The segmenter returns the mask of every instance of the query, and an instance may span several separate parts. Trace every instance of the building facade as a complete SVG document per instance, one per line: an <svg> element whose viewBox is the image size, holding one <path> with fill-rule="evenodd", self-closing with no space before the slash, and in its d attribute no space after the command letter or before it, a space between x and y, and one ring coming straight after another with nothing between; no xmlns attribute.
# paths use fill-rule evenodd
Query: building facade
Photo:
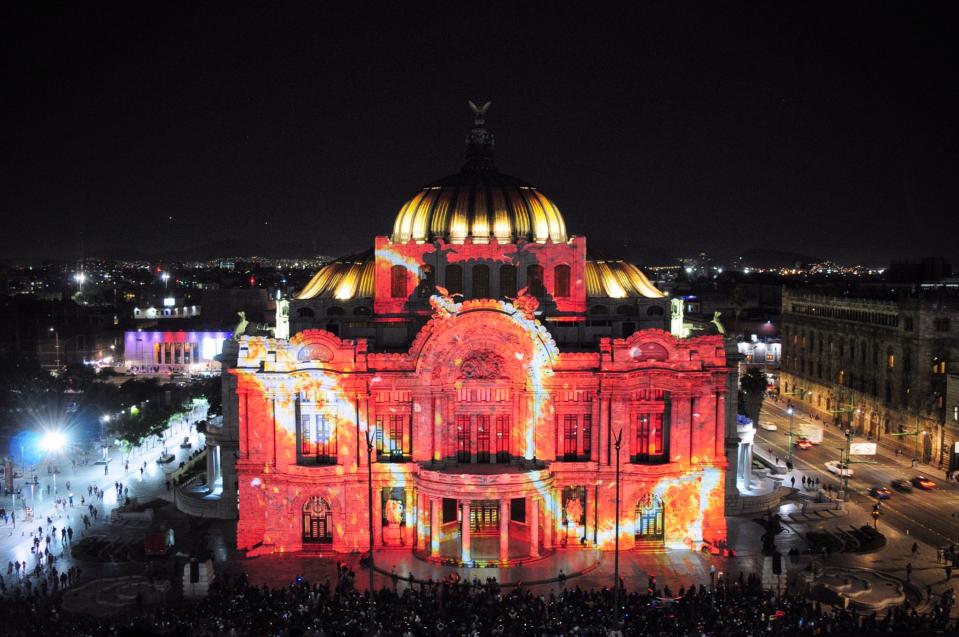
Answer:
<svg viewBox="0 0 959 637"><path fill-rule="evenodd" d="M947 381L950 363L959 355L959 298L941 291L890 298L858 298L785 289L783 293L783 353L779 384L784 393L821 413L830 422L840 423L857 433L944 469L959 468L955 452L958 425L947 411Z"/></svg>
<svg viewBox="0 0 959 637"><path fill-rule="evenodd" d="M585 236L569 236L558 208L535 187L495 170L492 136L477 113L462 172L421 188L398 212L392 235L376 237L373 250L327 264L290 304L291 338L240 336L233 378L239 447L236 468L239 500L238 547L254 553L320 548L343 552L368 550L371 525L374 547L401 547L427 559L506 564L534 558L560 547L612 547L619 518L621 547L651 550L725 543L727 495L736 491L736 464L741 452L735 405L735 347L716 334L677 339L668 330L668 300L634 265L589 253ZM617 466L621 496L616 508Z"/></svg>

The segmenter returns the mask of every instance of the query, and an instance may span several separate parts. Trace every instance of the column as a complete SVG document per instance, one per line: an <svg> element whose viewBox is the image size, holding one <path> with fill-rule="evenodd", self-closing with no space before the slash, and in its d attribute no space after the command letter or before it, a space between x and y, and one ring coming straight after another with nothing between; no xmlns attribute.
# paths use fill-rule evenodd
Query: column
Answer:
<svg viewBox="0 0 959 637"><path fill-rule="evenodd" d="M539 503L537 498L529 498L530 506L530 557L539 557Z"/></svg>
<svg viewBox="0 0 959 637"><path fill-rule="evenodd" d="M462 507L461 532L461 540L462 550L461 557L464 562L471 562L470 539L470 500L462 500Z"/></svg>
<svg viewBox="0 0 959 637"><path fill-rule="evenodd" d="M547 497L544 501L544 524L543 545L544 549L552 549L553 536L554 504L556 499L552 489L547 492Z"/></svg>
<svg viewBox="0 0 959 637"><path fill-rule="evenodd" d="M431 424L432 430L432 460L438 462L443 459L443 431L445 402L441 396L433 396L432 401L432 420Z"/></svg>
<svg viewBox="0 0 959 637"><path fill-rule="evenodd" d="M414 495L412 486L407 485L404 490L404 516L405 526L403 532L403 540L406 545L413 546L416 540L415 525L416 518L415 513Z"/></svg>
<svg viewBox="0 0 959 637"><path fill-rule="evenodd" d="M383 546L382 505L382 499L381 490L374 485L373 494L373 522L374 546Z"/></svg>
<svg viewBox="0 0 959 637"><path fill-rule="evenodd" d="M214 488L216 470L215 465L215 460L213 452L214 447L211 445L207 445L206 466L207 477L206 481L208 490L212 492Z"/></svg>
<svg viewBox="0 0 959 637"><path fill-rule="evenodd" d="M441 524L441 502L440 498L434 497L429 497L430 507L430 557L439 557Z"/></svg>
<svg viewBox="0 0 959 637"><path fill-rule="evenodd" d="M508 561L510 509L510 501L507 497L499 500L500 507L499 511L500 537L499 559L502 563Z"/></svg>
<svg viewBox="0 0 959 637"><path fill-rule="evenodd" d="M416 523L416 530L414 538L414 549L428 549L428 544L425 532L425 526L424 521L428 513L428 499L421 493L417 493Z"/></svg>
<svg viewBox="0 0 959 637"><path fill-rule="evenodd" d="M609 429L608 410L609 398L607 394L600 393L598 398L599 406L599 417L595 423L599 430L599 443L598 456L600 465L608 467L611 463L612 455L610 451L611 442L609 438L610 433Z"/></svg>

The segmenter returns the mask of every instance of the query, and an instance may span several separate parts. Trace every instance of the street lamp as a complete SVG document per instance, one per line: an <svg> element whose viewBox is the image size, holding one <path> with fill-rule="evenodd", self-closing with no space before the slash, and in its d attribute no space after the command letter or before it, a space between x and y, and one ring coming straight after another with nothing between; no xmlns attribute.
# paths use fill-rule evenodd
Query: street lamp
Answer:
<svg viewBox="0 0 959 637"><path fill-rule="evenodd" d="M170 278L170 274L167 272L163 272L160 276L161 279L164 283L164 287L167 288L168 286L168 282Z"/></svg>
<svg viewBox="0 0 959 637"><path fill-rule="evenodd" d="M55 337L56 359L56 367L58 371L60 367L59 337L58 332L55 328L51 326L48 331L54 333Z"/></svg>
<svg viewBox="0 0 959 637"><path fill-rule="evenodd" d="M372 455L374 447L373 440L373 433L368 426L365 434L366 440L368 475L368 510L369 526L368 530L370 551L369 560L369 584L370 606L370 615L371 633L374 623L374 615L375 611L374 596L374 541L373 498L372 473Z"/></svg>
<svg viewBox="0 0 959 637"><path fill-rule="evenodd" d="M73 277L74 280L77 284L78 288L78 292L82 292L82 286L86 279L85 273L81 271L74 274Z"/></svg>
<svg viewBox="0 0 959 637"><path fill-rule="evenodd" d="M793 431L794 415L795 411L791 405L787 407L787 413L789 417L788 436L787 463L791 463L793 448Z"/></svg>
<svg viewBox="0 0 959 637"><path fill-rule="evenodd" d="M615 435L613 441L616 452L615 495L615 512L614 539L615 543L614 554L614 584L616 612L617 616L619 615L620 588L619 577L619 532L620 500L620 453L622 433L622 428Z"/></svg>
<svg viewBox="0 0 959 637"><path fill-rule="evenodd" d="M103 460L108 463L108 453L109 447L106 441L105 430L105 425L111 421L111 416L107 414L108 415L103 415L100 419L100 431L101 445L103 453Z"/></svg>
<svg viewBox="0 0 959 637"><path fill-rule="evenodd" d="M42 438L40 442L41 448L49 454L54 455L58 454L67 446L67 437L63 432L54 430L55 431L48 431ZM54 490L56 493L56 479L58 467L54 466L53 476L54 482Z"/></svg>

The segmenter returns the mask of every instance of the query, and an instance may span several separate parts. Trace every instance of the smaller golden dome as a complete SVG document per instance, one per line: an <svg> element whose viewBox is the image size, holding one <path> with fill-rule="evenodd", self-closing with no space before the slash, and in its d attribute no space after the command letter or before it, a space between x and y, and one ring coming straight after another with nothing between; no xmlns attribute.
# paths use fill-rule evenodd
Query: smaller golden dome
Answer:
<svg viewBox="0 0 959 637"><path fill-rule="evenodd" d="M323 266L297 296L298 300L326 297L338 300L346 300L373 297L375 288L374 275L374 251L371 249L366 251L338 259Z"/></svg>
<svg viewBox="0 0 959 637"><path fill-rule="evenodd" d="M617 258L607 258L589 251L586 261L585 274L587 293L587 297L628 298L632 297L655 298L662 298L666 295L655 287L637 266Z"/></svg>

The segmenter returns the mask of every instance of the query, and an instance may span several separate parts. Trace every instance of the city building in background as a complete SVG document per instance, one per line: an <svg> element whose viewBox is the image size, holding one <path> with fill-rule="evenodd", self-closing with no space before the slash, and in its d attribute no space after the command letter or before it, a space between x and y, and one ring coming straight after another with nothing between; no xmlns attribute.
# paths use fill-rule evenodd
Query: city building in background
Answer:
<svg viewBox="0 0 959 637"><path fill-rule="evenodd" d="M837 423L881 443L944 469L958 469L955 443L959 438L959 428L947 405L950 365L959 360L959 298L953 290L935 288L928 291L907 286L897 292L880 290L849 297L846 291L783 289L783 357L779 383L783 393L820 413L828 421Z"/></svg>
<svg viewBox="0 0 959 637"><path fill-rule="evenodd" d="M634 264L590 252L585 235L569 235L559 208L533 185L498 172L493 162L493 138L478 108L476 120L468 139L467 161L460 173L421 187L398 212L391 235L377 237L372 250L334 261L320 269L289 305L290 339L240 334L224 348L225 380L224 429L237 432L238 546L251 554L320 548L346 552L365 550L371 545L403 548L431 560L506 564L533 558L560 547L614 547L618 523L622 548L656 551L669 546L693 549L725 543L727 505L736 501L742 437L754 429L736 422L736 347L714 330L681 339L669 332L669 300ZM613 495L619 473L620 506Z"/></svg>
<svg viewBox="0 0 959 637"><path fill-rule="evenodd" d="M140 374L199 373L220 372L220 365L216 358L222 350L224 342L231 337L231 333L223 331L153 331L132 330L124 332L124 365L127 371Z"/></svg>

